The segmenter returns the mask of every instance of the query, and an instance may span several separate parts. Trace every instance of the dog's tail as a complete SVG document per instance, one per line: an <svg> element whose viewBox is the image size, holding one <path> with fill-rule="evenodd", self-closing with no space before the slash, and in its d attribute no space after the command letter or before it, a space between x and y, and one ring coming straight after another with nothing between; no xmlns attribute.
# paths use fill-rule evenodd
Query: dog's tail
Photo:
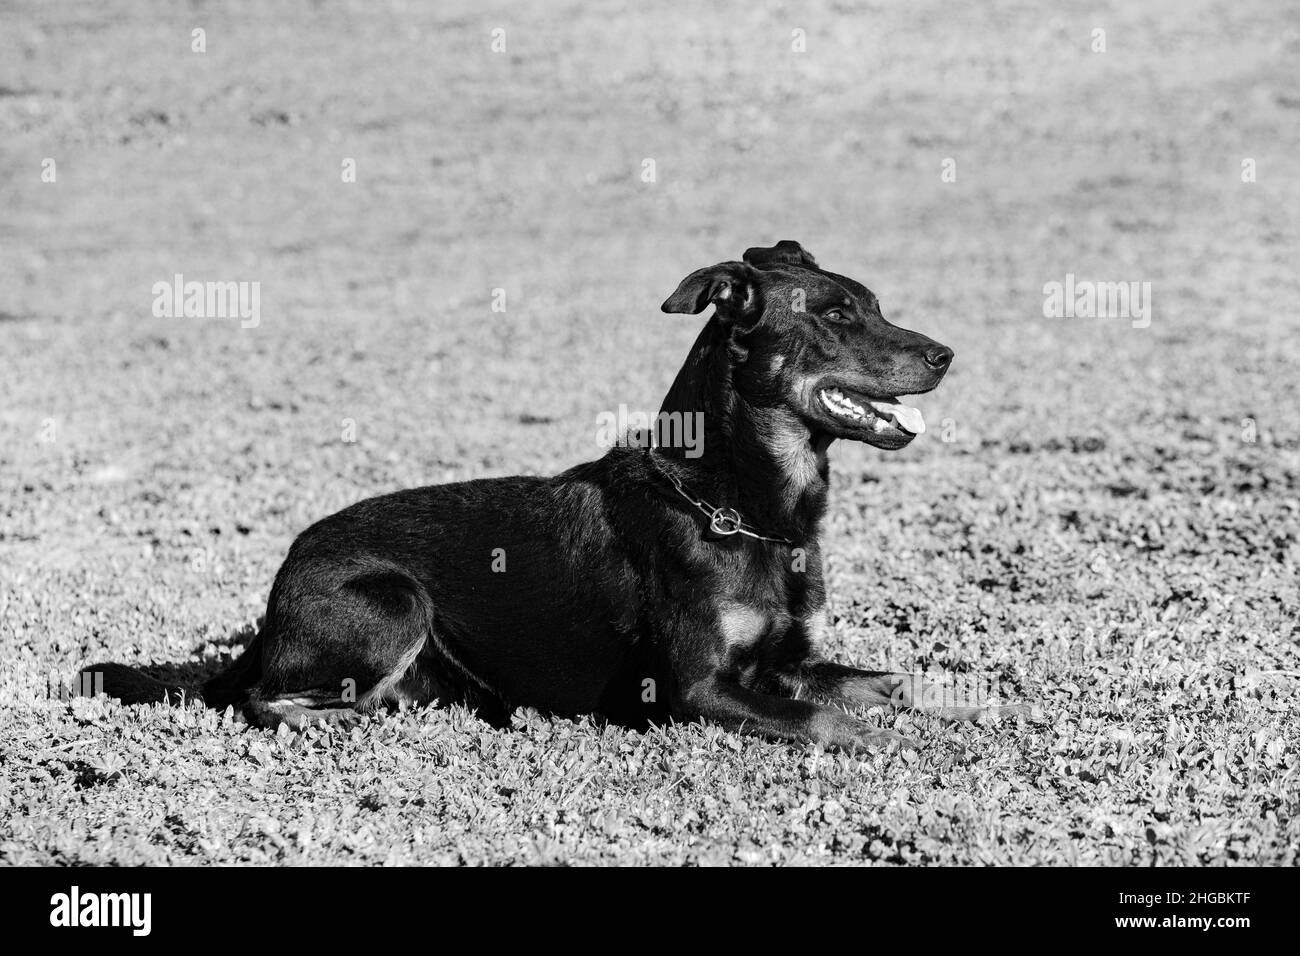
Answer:
<svg viewBox="0 0 1300 956"><path fill-rule="evenodd" d="M261 677L261 653L262 633L259 632L236 660L220 673L198 686L160 680L149 675L142 669L118 663L105 663L88 666L81 670L79 686L91 687L128 705L155 703L178 703L183 699L200 699L209 707L223 710L230 705L240 707L246 699L247 692Z"/></svg>
<svg viewBox="0 0 1300 956"><path fill-rule="evenodd" d="M141 670L124 664L108 662L83 667L78 676L78 687L93 688L96 693L101 691L108 696L116 698L127 704L141 704L167 702L177 703L185 696L194 696L194 689L183 684L166 682L150 676Z"/></svg>

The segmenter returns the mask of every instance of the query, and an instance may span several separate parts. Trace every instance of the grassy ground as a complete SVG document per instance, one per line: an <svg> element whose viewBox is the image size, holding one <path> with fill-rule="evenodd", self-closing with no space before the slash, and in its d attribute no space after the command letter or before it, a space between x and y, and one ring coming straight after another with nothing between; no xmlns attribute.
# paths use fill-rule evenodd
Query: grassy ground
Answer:
<svg viewBox="0 0 1300 956"><path fill-rule="evenodd" d="M0 50L0 710L0 860L9 863L388 862L1299 863L1300 825L1297 620L1300 507L1300 280L1300 103L1292 84L1300 34L1283 6L1260 2L1069 5L1052 17L1029 1L961 11L938 1L906 4L706 5L411 3L193 5L30 3L6 11ZM921 402L933 431L900 454L838 447L827 535L835 654L867 665L986 675L1050 713L1046 726L953 726L896 718L926 743L918 753L853 758L680 725L645 735L517 713L515 732L495 732L455 709L393 716L345 736L248 732L212 712L47 699L47 688L92 660L155 663L197 675L240 650L291 538L310 521L363 496L448 478L550 472L598 455L596 415L620 405L655 408L699 325L656 308L685 272L782 238L800 239L827 267L862 278L894 319L955 347L958 358L944 386ZM154 318L151 286L174 275L262 283L262 321ZM1153 320L1044 319L1042 286L1066 277L1152 282ZM491 53L492 28L506 28L506 53ZM193 28L206 29L207 53L190 52ZM491 312L492 289L506 289L507 312ZM343 159L356 159L357 182L341 182Z"/></svg>

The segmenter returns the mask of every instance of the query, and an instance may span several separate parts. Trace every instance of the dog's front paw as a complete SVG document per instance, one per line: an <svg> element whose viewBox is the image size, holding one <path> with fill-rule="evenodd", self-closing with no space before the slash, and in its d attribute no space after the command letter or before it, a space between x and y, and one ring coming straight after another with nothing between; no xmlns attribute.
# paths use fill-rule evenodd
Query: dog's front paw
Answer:
<svg viewBox="0 0 1300 956"><path fill-rule="evenodd" d="M1037 725L1045 725L1051 722L1045 711L1037 705L1027 704L1014 705L1016 711L1015 716L1023 718L1029 723Z"/></svg>
<svg viewBox="0 0 1300 956"><path fill-rule="evenodd" d="M919 743L913 738L890 730L868 727L855 739L854 749L868 749L872 750L887 749L896 745L898 750L914 750L919 749Z"/></svg>
<svg viewBox="0 0 1300 956"><path fill-rule="evenodd" d="M1036 705L1028 704L1008 704L987 706L979 708L973 719L977 721L989 720L1022 719L1031 724L1044 724L1049 722L1044 711Z"/></svg>
<svg viewBox="0 0 1300 956"><path fill-rule="evenodd" d="M880 750L896 745L898 749L915 749L919 746L915 740L891 730L876 727L839 711L828 709L827 716L815 727L814 738L815 742L851 751Z"/></svg>

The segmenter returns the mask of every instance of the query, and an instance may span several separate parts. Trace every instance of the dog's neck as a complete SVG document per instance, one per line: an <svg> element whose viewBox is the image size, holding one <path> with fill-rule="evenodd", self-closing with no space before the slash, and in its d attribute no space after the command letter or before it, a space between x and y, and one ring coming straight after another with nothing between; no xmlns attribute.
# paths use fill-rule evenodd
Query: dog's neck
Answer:
<svg viewBox="0 0 1300 956"><path fill-rule="evenodd" d="M660 415L701 416L702 443L694 449L662 444L658 453L669 459L689 489L715 506L737 509L745 522L765 534L784 537L797 544L814 538L826 505L829 437L815 437L794 413L783 407L760 407L745 400L733 387L732 362L725 330L715 321L707 323L664 400Z"/></svg>

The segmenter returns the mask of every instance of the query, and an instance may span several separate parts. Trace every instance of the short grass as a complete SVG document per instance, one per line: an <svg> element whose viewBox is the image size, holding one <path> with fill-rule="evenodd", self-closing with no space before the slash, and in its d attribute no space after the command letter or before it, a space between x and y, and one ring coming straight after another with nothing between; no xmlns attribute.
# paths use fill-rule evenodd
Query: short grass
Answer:
<svg viewBox="0 0 1300 956"><path fill-rule="evenodd" d="M7 863L931 863L1296 864L1300 841L1297 612L1300 509L1300 280L1300 102L1290 81L1300 39L1284 8L1267 2L955 7L938 1L906 4L437 4L19 4L0 37L0 632L0 861ZM921 402L933 431L900 454L837 447L826 537L835 655L867 665L985 677L1048 711L1045 725L943 726L920 716L876 715L924 741L918 753L851 756L679 725L645 734L517 712L513 732L496 732L455 708L390 716L346 734L250 732L215 712L46 697L85 662L112 659L201 674L240 649L293 534L356 498L431 481L556 470L595 456L599 412L656 406L699 325L656 308L686 271L783 238L800 239L825 265L863 278L895 320L951 344L959 356L945 385ZM262 324L153 318L151 285L179 272L191 278L261 281ZM1153 320L1044 319L1042 286L1065 278L1152 282ZM492 28L506 28L507 53L490 52ZM193 28L206 29L207 53L189 51ZM356 159L357 183L341 182L343 159ZM57 161L57 182L40 182L45 157ZM792 30L806 30L807 53L791 52Z"/></svg>

